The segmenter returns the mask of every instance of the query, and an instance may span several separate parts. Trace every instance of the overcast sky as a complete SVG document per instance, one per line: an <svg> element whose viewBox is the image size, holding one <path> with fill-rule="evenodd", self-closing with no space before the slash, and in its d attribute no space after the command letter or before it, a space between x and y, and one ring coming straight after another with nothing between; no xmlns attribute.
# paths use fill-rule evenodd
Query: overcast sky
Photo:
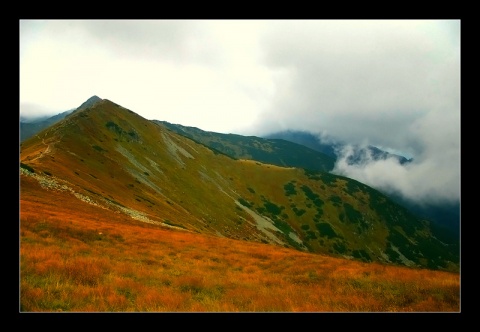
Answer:
<svg viewBox="0 0 480 332"><path fill-rule="evenodd" d="M140 20L86 20L21 20L19 24L20 34L20 114L24 116L38 114L56 114L77 107L92 95L113 101L148 119L162 120L216 132L259 136L286 129L305 130L321 135L359 144L370 144L414 158L414 162L407 166L402 166L390 160L368 163L356 168L339 160L335 172L387 191L396 191L416 200L458 201L460 196L460 21L364 20L231 20Z"/></svg>

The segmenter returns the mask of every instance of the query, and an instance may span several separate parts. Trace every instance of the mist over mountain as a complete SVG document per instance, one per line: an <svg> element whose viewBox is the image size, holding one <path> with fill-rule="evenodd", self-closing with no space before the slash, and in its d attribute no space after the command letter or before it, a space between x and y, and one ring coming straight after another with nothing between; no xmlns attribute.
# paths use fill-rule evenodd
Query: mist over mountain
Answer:
<svg viewBox="0 0 480 332"><path fill-rule="evenodd" d="M21 124L22 123L28 123L39 122L47 120L47 119L52 118L52 115L34 115L32 116L20 114L19 119ZM62 117L63 118L65 115L62 116Z"/></svg>

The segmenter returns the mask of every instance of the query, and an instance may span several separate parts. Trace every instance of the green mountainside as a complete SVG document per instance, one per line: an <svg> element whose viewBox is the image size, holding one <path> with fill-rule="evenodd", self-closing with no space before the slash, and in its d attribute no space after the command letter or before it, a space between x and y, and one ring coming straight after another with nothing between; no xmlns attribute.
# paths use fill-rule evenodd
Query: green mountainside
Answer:
<svg viewBox="0 0 480 332"><path fill-rule="evenodd" d="M297 167L314 170L326 171L330 171L334 168L335 158L309 148L305 146L281 139L269 139L252 136L245 136L234 134L226 134L204 131L194 127L189 127L177 124L172 124L165 121L153 120L155 123L160 124L177 133L229 156L236 159L250 159L279 166Z"/></svg>
<svg viewBox="0 0 480 332"><path fill-rule="evenodd" d="M208 139L194 128L183 127L184 134L180 135L175 128L161 121L151 121L106 99L97 101L88 107L78 109L61 120L21 143L20 150L21 176L33 176L47 190L64 190L72 193L83 202L98 205L115 213L124 213L141 222L156 223L189 231L247 241L263 242L310 252L366 261L455 271L459 271L459 249L457 243L444 243L436 238L428 221L420 219L379 192L357 181L325 172L334 166L330 158L310 149L302 150L286 141L210 133ZM311 160L302 168L294 166L296 161L300 166L304 160ZM322 165L314 169L313 164Z"/></svg>
<svg viewBox="0 0 480 332"><path fill-rule="evenodd" d="M193 127L189 127L164 121L152 120L163 125L175 132L207 146L214 150L234 158L251 159L280 166L305 168L310 170L331 171L337 159L334 149L340 149L347 144L339 142L333 143L325 143L312 133L299 131L287 131L271 134L265 137L245 136L209 132ZM444 203L420 204L414 201L410 201L398 195L389 194L390 198L416 215L428 220L442 228L446 228L451 234L451 241L455 242L454 238L458 238L460 226L459 204L448 205ZM373 146L363 147L352 145L352 154L347 158L347 163L360 165L371 159L378 160L390 158L396 158L400 164L410 163L412 159L386 152Z"/></svg>

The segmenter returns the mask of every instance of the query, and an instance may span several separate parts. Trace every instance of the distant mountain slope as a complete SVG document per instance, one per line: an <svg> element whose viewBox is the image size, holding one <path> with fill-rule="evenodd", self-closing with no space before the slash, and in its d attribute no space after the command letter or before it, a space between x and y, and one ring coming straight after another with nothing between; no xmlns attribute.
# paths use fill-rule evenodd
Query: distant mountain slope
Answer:
<svg viewBox="0 0 480 332"><path fill-rule="evenodd" d="M283 131L277 132L262 136L263 137L269 139L282 139L299 144L303 145L312 149L326 154L335 159L338 158L335 151L339 143L326 143L321 140L318 136L306 131L287 130Z"/></svg>
<svg viewBox="0 0 480 332"><path fill-rule="evenodd" d="M353 147L352 155L348 159L349 164L355 164L360 163L368 157L372 158L374 160L386 159L392 157L397 158L401 164L407 163L411 160L399 155L393 154L371 145L365 148L355 144L348 143L337 141L323 142L318 136L306 131L298 131L288 130L269 134L262 137L272 139L282 139L299 144L301 144L314 150L327 154L336 160L338 156L337 151L348 145Z"/></svg>
<svg viewBox="0 0 480 332"><path fill-rule="evenodd" d="M268 139L252 136L245 136L233 134L226 134L204 131L198 128L185 126L178 124L174 124L164 121L152 120L177 133L190 138L193 140L236 159L251 159L280 166L293 167L297 167L314 170L327 171L331 171L334 166L334 159L329 156L301 145L281 139Z"/></svg>
<svg viewBox="0 0 480 332"><path fill-rule="evenodd" d="M23 141L28 138L34 135L44 129L61 120L74 111L80 109L91 106L97 101L102 100L97 96L91 96L88 100L81 104L78 108L66 111L48 118L37 121L20 121L20 141Z"/></svg>
<svg viewBox="0 0 480 332"><path fill-rule="evenodd" d="M23 141L28 138L34 135L42 130L59 121L69 114L75 110L70 110L48 118L43 120L30 122L20 122L20 141Z"/></svg>
<svg viewBox="0 0 480 332"><path fill-rule="evenodd" d="M395 195L391 194L390 198L421 218L431 220L433 225L444 228L443 232L447 231L452 235L458 237L460 236L460 215L461 209L460 202L445 203L445 202L440 203L430 202L432 203L424 202L418 202L407 199L399 195Z"/></svg>
<svg viewBox="0 0 480 332"><path fill-rule="evenodd" d="M60 121L21 143L20 160L21 178L30 177L37 180L48 196L51 191L62 191L78 198L80 204L94 204L114 213L127 214L137 221L157 224L193 232L269 244L352 259L426 268L459 271L459 243L453 239L438 239L428 221L420 219L379 192L352 179L323 172L290 167L281 167L252 160L234 159L173 131L157 121L149 121L130 110L105 99L96 102L89 107L78 109ZM260 139L248 138L264 149L273 147ZM230 137L234 140L244 141L242 137ZM56 205L52 205L50 212L54 213ZM239 143L240 150L246 146Z"/></svg>

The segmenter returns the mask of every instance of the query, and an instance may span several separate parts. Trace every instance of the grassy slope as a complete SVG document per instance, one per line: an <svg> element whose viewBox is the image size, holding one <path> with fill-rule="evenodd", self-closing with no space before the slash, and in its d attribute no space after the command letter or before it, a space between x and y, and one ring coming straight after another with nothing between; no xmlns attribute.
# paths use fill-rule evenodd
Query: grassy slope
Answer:
<svg viewBox="0 0 480 332"><path fill-rule="evenodd" d="M86 203L67 190L60 188L45 189L34 177L21 175L20 216L20 312L286 312L460 312L460 278L458 273L416 269L334 258L271 245L237 240L173 229L153 224L139 222L122 213L113 213L109 210Z"/></svg>
<svg viewBox="0 0 480 332"><path fill-rule="evenodd" d="M458 266L446 261L458 262L458 258L430 236L428 225L417 219L376 191L355 181L321 172L317 173L294 168L287 168L245 160L235 160L194 142L109 101L105 100L88 109L73 113L60 123L41 132L35 137L23 143L21 147L21 162L33 168L38 179L60 186L66 186L79 197L114 211L128 214L138 220L172 225L198 233L215 235L237 239L275 244L279 246L343 257L458 271Z"/></svg>

